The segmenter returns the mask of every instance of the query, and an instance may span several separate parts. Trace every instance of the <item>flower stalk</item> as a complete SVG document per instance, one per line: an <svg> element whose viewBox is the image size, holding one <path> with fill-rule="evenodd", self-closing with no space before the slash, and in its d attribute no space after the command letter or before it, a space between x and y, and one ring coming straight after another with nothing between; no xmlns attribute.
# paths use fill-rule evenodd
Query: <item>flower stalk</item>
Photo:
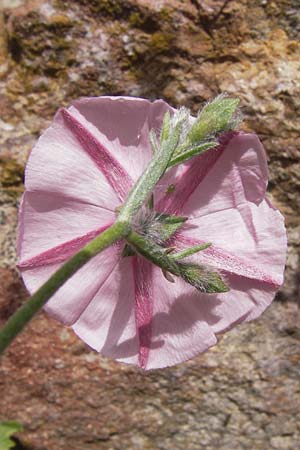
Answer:
<svg viewBox="0 0 300 450"><path fill-rule="evenodd" d="M131 223L138 211L149 197L157 183L164 174L175 150L176 150L179 141L181 130L181 122L179 122L170 136L166 140L162 141L161 149L155 153L153 157L145 171L138 180L129 193L127 199L121 209L119 216L119 220Z"/></svg>
<svg viewBox="0 0 300 450"><path fill-rule="evenodd" d="M91 259L99 253L117 241L123 238L129 233L130 229L128 223L117 221L114 224L90 242L64 264L30 297L28 301L15 312L0 331L0 354L6 349L18 334L22 331L25 326L67 280L79 270L84 265Z"/></svg>

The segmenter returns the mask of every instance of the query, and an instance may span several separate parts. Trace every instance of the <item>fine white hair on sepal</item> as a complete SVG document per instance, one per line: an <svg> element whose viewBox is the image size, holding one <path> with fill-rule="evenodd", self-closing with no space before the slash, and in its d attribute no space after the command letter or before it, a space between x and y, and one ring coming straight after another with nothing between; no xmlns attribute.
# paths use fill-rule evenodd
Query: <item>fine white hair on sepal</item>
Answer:
<svg viewBox="0 0 300 450"><path fill-rule="evenodd" d="M226 98L229 98L229 94L227 92L223 92L212 99L208 101L202 103L200 108L199 109L197 113L197 118L199 118L203 110L209 105L215 102L220 101Z"/></svg>
<svg viewBox="0 0 300 450"><path fill-rule="evenodd" d="M201 292L206 293L214 293L227 292L229 289L224 277L219 270L213 267L195 264L185 264L179 264L180 268L180 272L182 277L185 281L193 286Z"/></svg>
<svg viewBox="0 0 300 450"><path fill-rule="evenodd" d="M244 114L240 111L242 110L238 109L237 110L233 116L231 121L231 125L230 129L237 129L241 123L242 123L244 119Z"/></svg>
<svg viewBox="0 0 300 450"><path fill-rule="evenodd" d="M229 94L227 92L223 92L211 100L203 103L201 108L198 111L197 115L196 120L200 118L202 113L211 104L219 102L225 99L229 99L231 98ZM239 126L242 121L243 121L244 117L240 109L238 107L235 112L233 114L231 119L228 123L226 129L230 130L235 129ZM212 138L210 139L214 139L216 135L217 134L213 133L209 136L207 136L207 139ZM227 130L222 130L225 131Z"/></svg>
<svg viewBox="0 0 300 450"><path fill-rule="evenodd" d="M188 119L190 115L190 111L188 108L184 107L181 107L177 110L176 110L172 118L171 119L171 124L172 128L175 128L178 124L179 123L183 122Z"/></svg>
<svg viewBox="0 0 300 450"><path fill-rule="evenodd" d="M188 132L190 128L190 111L188 108L184 107L180 107L175 113L171 119L171 130L173 130L179 125L181 126L180 139L179 141L180 143L184 141Z"/></svg>
<svg viewBox="0 0 300 450"><path fill-rule="evenodd" d="M138 213L135 218L133 225L134 230L146 238L150 240L159 245L163 245L163 241L160 233L159 232L159 227L157 226L160 222L160 217L161 215L145 206L143 206Z"/></svg>

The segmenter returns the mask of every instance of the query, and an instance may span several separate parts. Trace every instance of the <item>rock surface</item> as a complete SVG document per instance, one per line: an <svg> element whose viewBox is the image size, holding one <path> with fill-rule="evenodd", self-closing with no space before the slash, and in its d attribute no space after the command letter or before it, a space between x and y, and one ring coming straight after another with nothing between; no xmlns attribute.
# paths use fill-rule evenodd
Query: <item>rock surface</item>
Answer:
<svg viewBox="0 0 300 450"><path fill-rule="evenodd" d="M296 449L299 444L299 398L300 394L299 327L296 302L299 296L300 226L300 62L300 20L298 0L174 0L170 1L136 0L0 0L0 247L2 268L0 275L0 315L3 322L26 296L15 270L15 232L17 220L17 203L21 193L23 169L28 153L59 107L80 96L109 94L136 95L151 98L163 97L174 106L184 104L196 112L203 102L224 91L240 97L245 117L244 128L258 133L265 145L270 163L269 191L273 201L286 216L289 238L289 251L285 284L279 296L284 303L275 303L258 322L240 327L224 336L219 346L195 360L172 369L147 374L112 363L87 350L68 330L41 314L14 344L1 362L0 394L0 419L19 419L26 428L20 439L25 449L205 449Z"/></svg>

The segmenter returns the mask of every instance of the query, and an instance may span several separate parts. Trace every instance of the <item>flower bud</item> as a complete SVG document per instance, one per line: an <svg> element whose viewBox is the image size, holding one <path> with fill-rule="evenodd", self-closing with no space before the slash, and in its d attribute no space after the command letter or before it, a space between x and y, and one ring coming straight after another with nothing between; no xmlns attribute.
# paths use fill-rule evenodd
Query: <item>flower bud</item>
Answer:
<svg viewBox="0 0 300 450"><path fill-rule="evenodd" d="M220 133L236 127L238 121L236 117L236 113L239 102L239 99L229 98L225 98L222 94L213 101L205 106L199 114L187 135L187 140L191 143L196 143L215 136Z"/></svg>
<svg viewBox="0 0 300 450"><path fill-rule="evenodd" d="M222 293L227 292L231 289L227 286L218 272L209 271L206 267L195 264L179 264L180 268L180 273L182 277L185 281L193 286L198 290L205 293Z"/></svg>

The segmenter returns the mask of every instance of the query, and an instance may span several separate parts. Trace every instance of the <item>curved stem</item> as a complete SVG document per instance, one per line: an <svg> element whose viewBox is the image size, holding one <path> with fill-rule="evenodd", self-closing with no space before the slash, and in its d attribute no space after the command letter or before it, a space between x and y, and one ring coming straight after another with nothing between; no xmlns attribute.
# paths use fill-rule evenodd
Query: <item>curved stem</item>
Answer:
<svg viewBox="0 0 300 450"><path fill-rule="evenodd" d="M130 227L127 222L116 221L113 225L106 230L90 242L64 264L38 289L36 293L31 296L28 301L15 312L0 331L0 354L4 351L32 318L45 304L56 291L78 270L91 259L112 244L117 241L125 237L130 231Z"/></svg>

